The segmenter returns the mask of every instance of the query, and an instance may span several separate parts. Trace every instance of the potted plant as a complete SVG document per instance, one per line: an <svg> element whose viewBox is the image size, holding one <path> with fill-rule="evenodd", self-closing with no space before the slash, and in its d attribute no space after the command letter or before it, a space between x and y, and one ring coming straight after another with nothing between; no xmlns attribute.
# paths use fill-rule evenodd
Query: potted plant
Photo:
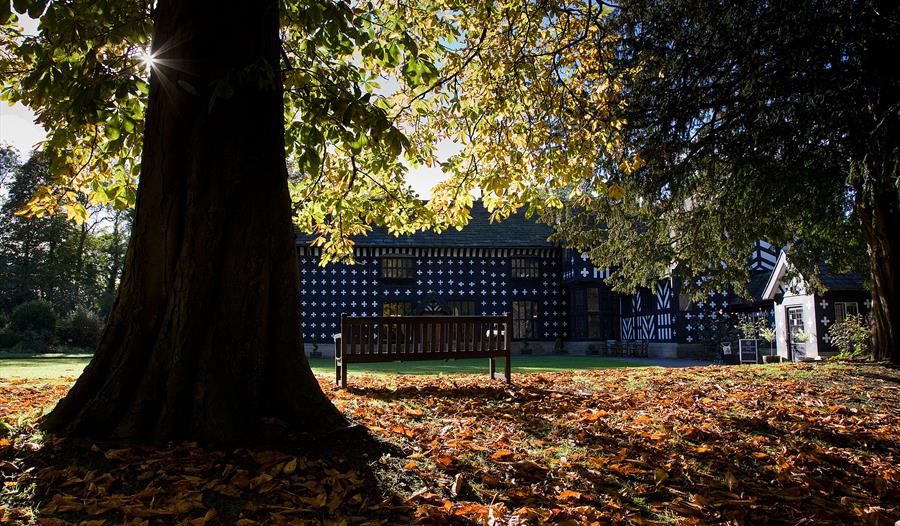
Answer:
<svg viewBox="0 0 900 526"><path fill-rule="evenodd" d="M766 325L759 329L759 335L761 338L769 343L769 351L768 355L763 357L764 363L770 363L780 361L780 357L777 357L774 352L773 343L775 339L776 333L774 329Z"/></svg>
<svg viewBox="0 0 900 526"><path fill-rule="evenodd" d="M803 330L799 329L793 333L793 341L796 343L807 343L810 339L810 335Z"/></svg>

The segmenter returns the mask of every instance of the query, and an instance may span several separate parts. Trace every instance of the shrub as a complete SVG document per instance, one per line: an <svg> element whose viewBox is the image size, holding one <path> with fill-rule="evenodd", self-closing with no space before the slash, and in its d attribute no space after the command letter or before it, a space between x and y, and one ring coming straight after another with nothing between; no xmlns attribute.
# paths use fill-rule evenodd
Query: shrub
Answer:
<svg viewBox="0 0 900 526"><path fill-rule="evenodd" d="M832 342L839 352L839 357L854 357L869 354L870 328L866 318L860 315L849 315L843 320L832 324L828 332Z"/></svg>
<svg viewBox="0 0 900 526"><path fill-rule="evenodd" d="M24 303L16 307L11 314L9 328L20 341L15 345L17 349L41 352L48 351L54 337L57 320L57 316L50 302L43 300L32 300Z"/></svg>
<svg viewBox="0 0 900 526"><path fill-rule="evenodd" d="M102 323L98 315L84 308L79 307L67 317L61 321L56 333L60 342L66 345L75 347L90 348L96 347L99 342L102 328Z"/></svg>
<svg viewBox="0 0 900 526"><path fill-rule="evenodd" d="M3 329L5 330L0 330L0 349L7 349L12 347L18 343L21 339L15 333L7 329Z"/></svg>
<svg viewBox="0 0 900 526"><path fill-rule="evenodd" d="M775 330L770 326L768 318L764 315L739 315L736 322L735 327L741 336L746 339L762 339L771 343L775 337Z"/></svg>
<svg viewBox="0 0 900 526"><path fill-rule="evenodd" d="M8 315L4 312L0 312L0 330L4 329L8 325L9 321Z"/></svg>
<svg viewBox="0 0 900 526"><path fill-rule="evenodd" d="M738 317L735 326L742 337L746 339L756 339L758 333L759 327L756 320L752 316L742 315Z"/></svg>
<svg viewBox="0 0 900 526"><path fill-rule="evenodd" d="M10 319L10 326L12 330L22 335L26 333L36 333L52 335L55 331L57 320L57 316L51 303L45 300L32 300L24 303L16 307L12 312Z"/></svg>

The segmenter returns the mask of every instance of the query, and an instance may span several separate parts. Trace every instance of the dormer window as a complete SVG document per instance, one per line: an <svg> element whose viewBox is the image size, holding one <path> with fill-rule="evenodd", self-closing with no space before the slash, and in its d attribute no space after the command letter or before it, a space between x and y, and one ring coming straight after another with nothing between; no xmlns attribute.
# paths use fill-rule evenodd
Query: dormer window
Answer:
<svg viewBox="0 0 900 526"><path fill-rule="evenodd" d="M401 280L414 278L414 267L415 261L412 257L396 256L386 256L381 258L381 278L385 280Z"/></svg>

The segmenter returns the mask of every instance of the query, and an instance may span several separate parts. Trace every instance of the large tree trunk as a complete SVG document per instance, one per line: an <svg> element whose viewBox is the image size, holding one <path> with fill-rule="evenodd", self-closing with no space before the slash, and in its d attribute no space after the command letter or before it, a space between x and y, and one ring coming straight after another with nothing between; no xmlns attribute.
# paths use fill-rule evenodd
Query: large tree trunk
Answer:
<svg viewBox="0 0 900 526"><path fill-rule="evenodd" d="M896 190L889 186L863 203L858 203L857 208L861 221L863 234L868 248L872 302L871 318L873 355L876 360L886 360L900 365L900 273L900 203Z"/></svg>
<svg viewBox="0 0 900 526"><path fill-rule="evenodd" d="M896 35L897 20L889 13L896 12L895 2L878 1L865 10L861 27L865 29L857 37L863 39L860 47L864 75L857 79L865 96L857 111L858 125L851 127L851 152L859 171L855 187L856 208L868 250L872 299L871 321L873 354L874 359L900 364L900 258L900 189L897 184L900 173L900 145L896 139L900 134L900 120L896 109L900 99L900 84L896 66L883 57L896 56L900 49L900 40Z"/></svg>
<svg viewBox="0 0 900 526"><path fill-rule="evenodd" d="M236 443L275 428L314 433L338 429L347 423L322 392L302 352L298 298L298 274L285 166L282 88L279 73L278 1L272 0L245 3L177 0L159 0L152 43L157 62L152 76L135 221L119 292L94 359L69 393L45 419L45 428L56 433L96 437L162 440L181 439Z"/></svg>

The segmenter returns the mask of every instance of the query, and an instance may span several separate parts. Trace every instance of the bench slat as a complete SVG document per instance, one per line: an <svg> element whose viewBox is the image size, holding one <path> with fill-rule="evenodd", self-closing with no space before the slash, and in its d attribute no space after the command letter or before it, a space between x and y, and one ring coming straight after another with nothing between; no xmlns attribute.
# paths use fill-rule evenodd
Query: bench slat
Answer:
<svg viewBox="0 0 900 526"><path fill-rule="evenodd" d="M365 355L387 356L428 354L433 355L447 354L452 355L501 350L509 348L509 341L501 333L512 329L509 317L493 316L406 316L395 317L383 316L353 317L347 316L342 318L341 334L345 344L345 354L354 356Z"/></svg>

